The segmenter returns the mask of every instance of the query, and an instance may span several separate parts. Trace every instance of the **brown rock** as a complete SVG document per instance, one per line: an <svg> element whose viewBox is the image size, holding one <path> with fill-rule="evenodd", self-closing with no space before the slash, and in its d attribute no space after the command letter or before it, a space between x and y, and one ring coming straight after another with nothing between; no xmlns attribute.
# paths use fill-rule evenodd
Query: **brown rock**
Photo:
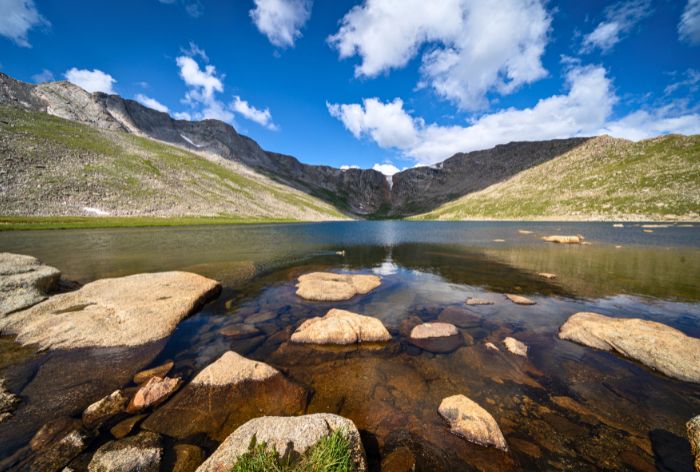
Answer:
<svg viewBox="0 0 700 472"><path fill-rule="evenodd" d="M700 339L687 336L681 331L660 323L638 319L626 318L613 318L595 313L582 312L572 315L560 329L558 337L598 349L616 352L672 377L686 381L700 383Z"/></svg>
<svg viewBox="0 0 700 472"><path fill-rule="evenodd" d="M420 348L433 353L448 353L453 351L462 345L464 340L457 329L453 324L438 322L436 323L425 323L415 326L412 330L410 336L410 342ZM467 335L469 342L472 342L471 337Z"/></svg>
<svg viewBox="0 0 700 472"><path fill-rule="evenodd" d="M224 327L220 329L219 333L224 336L229 337L233 339L244 339L256 336L262 333L259 329L252 325L248 324L236 323L238 324L229 325Z"/></svg>
<svg viewBox="0 0 700 472"><path fill-rule="evenodd" d="M180 378L158 377L152 377L148 382L143 385L135 394L129 403L127 410L131 414L162 403L171 395L175 392L180 385Z"/></svg>
<svg viewBox="0 0 700 472"><path fill-rule="evenodd" d="M145 415L135 415L137 416L132 416L118 423L110 429L110 432L115 439L120 439L128 435L133 429L137 423L147 416Z"/></svg>
<svg viewBox="0 0 700 472"><path fill-rule="evenodd" d="M119 389L109 395L88 406L84 411L82 415L83 424L88 428L99 427L105 421L123 411L128 401L128 397Z"/></svg>
<svg viewBox="0 0 700 472"><path fill-rule="evenodd" d="M292 342L300 343L345 345L366 342L385 342L391 340L391 336L380 320L375 318L337 309L330 309L325 316L308 319L300 325L290 338Z"/></svg>
<svg viewBox="0 0 700 472"><path fill-rule="evenodd" d="M416 460L414 454L406 447L399 447L390 453L382 460L380 468L382 472L412 472L416 470Z"/></svg>
<svg viewBox="0 0 700 472"><path fill-rule="evenodd" d="M505 294L506 298L507 298L511 301L516 304L523 305L534 305L537 303L533 301L526 297L514 294Z"/></svg>
<svg viewBox="0 0 700 472"><path fill-rule="evenodd" d="M47 423L40 428L30 442L30 447L33 452L22 464L17 466L17 470L43 471L48 470L60 470L86 448L91 438L82 428L80 421L71 418L63 417Z"/></svg>
<svg viewBox="0 0 700 472"><path fill-rule="evenodd" d="M341 274L321 272L315 272L300 276L298 279L297 290L297 295L307 300L320 301L338 301L347 300L358 294L365 294L377 287L381 284L381 279L375 275L361 275Z"/></svg>
<svg viewBox="0 0 700 472"><path fill-rule="evenodd" d="M205 457L204 451L200 448L194 445L186 444L179 444L173 447L176 457L175 463L172 472L194 472L197 468L204 461Z"/></svg>
<svg viewBox="0 0 700 472"><path fill-rule="evenodd" d="M505 451L508 449L505 439L498 425L492 416L484 409L475 402L463 395L456 395L443 399L439 407L438 412L450 425L451 432L471 442L484 446L492 446Z"/></svg>
<svg viewBox="0 0 700 472"><path fill-rule="evenodd" d="M511 337L506 337L503 342L507 350L512 353L516 355L527 357L527 353L528 349L527 345L520 341Z"/></svg>
<svg viewBox="0 0 700 472"><path fill-rule="evenodd" d="M551 236L546 236L542 238L544 241L549 242L564 244L580 244L584 239L584 237L580 235L563 235L565 236L559 235L553 235Z"/></svg>
<svg viewBox="0 0 700 472"><path fill-rule="evenodd" d="M691 446L691 450L695 458L694 465L696 472L700 471L700 414L687 422L686 426L687 430L688 438Z"/></svg>
<svg viewBox="0 0 700 472"><path fill-rule="evenodd" d="M134 375L133 380L134 384L141 384L149 380L153 377L163 377L167 375L170 371L174 365L173 361L169 361L161 365L141 371Z"/></svg>

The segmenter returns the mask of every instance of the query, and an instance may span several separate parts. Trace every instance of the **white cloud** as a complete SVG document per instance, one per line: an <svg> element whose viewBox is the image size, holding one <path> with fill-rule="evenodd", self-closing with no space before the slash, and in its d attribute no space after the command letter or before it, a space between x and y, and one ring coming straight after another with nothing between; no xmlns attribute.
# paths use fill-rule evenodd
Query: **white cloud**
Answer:
<svg viewBox="0 0 700 472"><path fill-rule="evenodd" d="M389 163L378 164L380 163L375 163L372 168L372 169L382 173L386 176L392 176L401 170L394 165Z"/></svg>
<svg viewBox="0 0 700 472"><path fill-rule="evenodd" d="M639 139L670 132L689 133L700 133L700 115L676 110L668 107L649 112L638 112L614 121L609 121L613 107L617 100L610 80L602 67L590 66L579 66L570 68L566 77L568 93L540 99L534 107L521 109L510 108L483 116L470 122L467 126L444 126L432 123L427 125L422 119L413 117L406 112L400 99L385 104L376 99L366 99L362 104L340 105L327 104L331 115L341 120L347 129L356 137L369 136L382 148L396 148L420 164L432 164L443 160L458 152L467 152L513 141L527 141L595 135L606 133L619 137ZM381 118L388 110L395 119L386 121ZM383 139L379 137L402 135L402 139ZM398 130L394 129L397 123L401 123Z"/></svg>
<svg viewBox="0 0 700 472"><path fill-rule="evenodd" d="M187 48L180 48L181 53L186 56L193 57L200 57L203 61L207 63L209 62L209 58L204 49L200 48L194 41L190 41Z"/></svg>
<svg viewBox="0 0 700 472"><path fill-rule="evenodd" d="M473 0L446 0L439 2L428 2L424 0L366 0L363 4L352 8L344 17L339 31L328 40L338 51L341 59L359 55L362 61L355 69L356 76L372 77L395 68L404 67L427 44L429 49L422 55L421 80L420 85L431 86L438 95L456 103L461 109L478 109L487 105L489 93L509 94L521 86L547 76L541 60L546 45L551 19L540 0L507 0L495 1Z"/></svg>
<svg viewBox="0 0 700 472"><path fill-rule="evenodd" d="M51 25L37 10L33 0L0 0L0 35L7 37L20 47L32 47L28 40L28 33L31 28Z"/></svg>
<svg viewBox="0 0 700 472"><path fill-rule="evenodd" d="M678 31L680 39L692 45L696 45L700 44L700 0L688 0L680 21L678 27Z"/></svg>
<svg viewBox="0 0 700 472"><path fill-rule="evenodd" d="M359 169L361 168L357 165L342 165L341 164L340 169L344 171L346 170L353 169Z"/></svg>
<svg viewBox="0 0 700 472"><path fill-rule="evenodd" d="M98 69L89 70L85 69L78 69L74 67L65 72L64 77L70 82L80 87L89 92L102 92L108 94L114 94L113 85L116 81L112 76Z"/></svg>
<svg viewBox="0 0 700 472"><path fill-rule="evenodd" d="M265 35L273 45L282 48L293 47L295 42L301 35L301 29L311 16L312 0L255 0L255 8L250 11L250 15L258 30Z"/></svg>
<svg viewBox="0 0 700 472"><path fill-rule="evenodd" d="M651 0L629 0L614 4L605 9L605 21L601 22L594 30L583 38L582 48L582 52L590 52L596 48L605 53L611 50L615 44L622 40L624 35L628 34L638 22L651 14Z"/></svg>
<svg viewBox="0 0 700 472"><path fill-rule="evenodd" d="M138 94L135 96L135 100L145 106L154 110L165 113L168 113L169 111L168 107L154 99L143 94Z"/></svg>
<svg viewBox="0 0 700 472"><path fill-rule="evenodd" d="M41 72L36 74L31 77L33 82L38 84L39 83L50 82L55 80L54 74L51 71L47 69L43 69Z"/></svg>
<svg viewBox="0 0 700 472"><path fill-rule="evenodd" d="M273 123L271 114L268 108L260 110L250 105L247 101L243 100L238 96L234 96L234 99L231 105L232 110L240 114L246 118L272 130L277 130L277 126Z"/></svg>
<svg viewBox="0 0 700 472"><path fill-rule="evenodd" d="M171 115L176 119L179 120L184 120L191 121L192 117L190 113L186 112L175 112Z"/></svg>

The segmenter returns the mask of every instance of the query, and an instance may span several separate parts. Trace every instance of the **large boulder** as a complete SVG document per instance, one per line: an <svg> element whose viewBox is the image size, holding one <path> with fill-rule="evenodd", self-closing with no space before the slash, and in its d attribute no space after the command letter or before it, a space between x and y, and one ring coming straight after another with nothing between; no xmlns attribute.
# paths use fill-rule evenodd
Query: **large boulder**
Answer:
<svg viewBox="0 0 700 472"><path fill-rule="evenodd" d="M603 350L616 352L672 377L686 381L700 383L700 339L687 336L683 332L663 324L656 322L630 318L614 318L595 313L581 312L571 316L560 329L559 338L573 341L591 347Z"/></svg>
<svg viewBox="0 0 700 472"><path fill-rule="evenodd" d="M318 344L334 344L343 345L367 342L383 342L391 340L391 336L389 332L380 320L369 316L365 316L339 309L330 309L325 316L312 318L303 322L291 336L291 342Z"/></svg>
<svg viewBox="0 0 700 472"><path fill-rule="evenodd" d="M60 278L61 272L53 267L44 265L34 257L9 253L0 253L0 318L10 313L30 307L46 299L47 293L55 288Z"/></svg>
<svg viewBox="0 0 700 472"><path fill-rule="evenodd" d="M100 447L94 454L88 466L88 472L159 472L163 451L159 435L149 432L142 432L135 436L109 442Z"/></svg>
<svg viewBox="0 0 700 472"><path fill-rule="evenodd" d="M508 447L504 437L494 418L484 409L480 405L463 395L455 395L443 399L438 410L439 414L449 423L451 432L471 442L484 446L491 446L506 451Z"/></svg>
<svg viewBox="0 0 700 472"><path fill-rule="evenodd" d="M365 294L378 287L381 283L380 277L373 275L342 274L323 272L313 272L299 277L297 287L297 295L307 300L318 301L338 301L347 300L358 294Z"/></svg>
<svg viewBox="0 0 700 472"><path fill-rule="evenodd" d="M347 435L351 446L351 457L355 470L359 472L367 469L365 455L358 430L352 421L337 415L324 413L292 417L263 417L252 419L234 431L197 470L197 472L221 472L231 470L237 459L249 450L253 437L257 443L265 443L276 450L282 458L294 460L310 449L323 438L338 430Z"/></svg>
<svg viewBox="0 0 700 472"><path fill-rule="evenodd" d="M204 369L186 386L166 404L155 411L143 424L143 428L177 438L185 438L202 432L216 441L221 441L242 424L250 419L263 415L289 415L300 414L305 409L307 396L305 389L285 377L282 373L265 363L248 359L232 351L228 351L217 360Z"/></svg>
<svg viewBox="0 0 700 472"><path fill-rule="evenodd" d="M194 311L203 303L218 293L220 289L218 282L192 273L174 271L133 275L124 277L98 280L88 284L76 291L57 295L40 304L0 319L0 328L3 334L16 334L18 343L26 344L38 344L40 348L65 348L135 346L162 339L171 334L179 322Z"/></svg>
<svg viewBox="0 0 700 472"><path fill-rule="evenodd" d="M688 438L691 446L691 450L694 456L694 465L696 472L700 472L700 415L698 415L686 423Z"/></svg>

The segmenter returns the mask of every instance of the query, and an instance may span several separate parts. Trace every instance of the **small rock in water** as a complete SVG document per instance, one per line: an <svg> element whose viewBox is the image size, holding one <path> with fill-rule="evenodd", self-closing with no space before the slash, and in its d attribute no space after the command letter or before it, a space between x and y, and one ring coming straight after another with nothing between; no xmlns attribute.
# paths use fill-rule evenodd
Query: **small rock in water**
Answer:
<svg viewBox="0 0 700 472"><path fill-rule="evenodd" d="M366 342L385 342L391 340L391 335L381 321L373 317L356 314L345 310L330 309L325 316L313 318L303 322L291 336L291 341L299 343L326 344L332 344L343 345Z"/></svg>
<svg viewBox="0 0 700 472"><path fill-rule="evenodd" d="M260 330L254 326L250 324L245 324L239 323L223 327L219 331L219 333L224 336L229 337L233 339L243 339L255 336L261 334Z"/></svg>
<svg viewBox="0 0 700 472"><path fill-rule="evenodd" d="M506 337L503 342L507 350L512 353L516 355L527 357L527 353L528 349L527 345L522 342L511 337Z"/></svg>
<svg viewBox="0 0 700 472"><path fill-rule="evenodd" d="M171 394L175 392L180 385L180 378L158 377L153 377L139 389L131 400L127 408L127 412L134 413L159 404L166 400Z"/></svg>
<svg viewBox="0 0 700 472"><path fill-rule="evenodd" d="M20 403L20 399L15 395L6 389L4 385L5 380L0 378L0 423L12 416L12 413L16 407Z"/></svg>
<svg viewBox="0 0 700 472"><path fill-rule="evenodd" d="M345 250L339 250L341 251L336 251L336 255L343 256L347 255Z"/></svg>
<svg viewBox="0 0 700 472"><path fill-rule="evenodd" d="M118 423L110 429L110 433L117 439L120 439L128 435L133 429L136 424L147 416L145 415L137 415L128 418Z"/></svg>
<svg viewBox="0 0 700 472"><path fill-rule="evenodd" d="M496 345L491 342L487 342L486 344L485 342L485 347L490 350L499 351L501 350L496 346Z"/></svg>
<svg viewBox="0 0 700 472"><path fill-rule="evenodd" d="M616 245L615 248L618 249L622 248L624 246L620 245Z"/></svg>
<svg viewBox="0 0 700 472"><path fill-rule="evenodd" d="M450 432L476 444L495 447L504 451L508 450L506 441L496 421L488 412L475 402L463 395L456 395L443 399L438 409L439 414L450 424Z"/></svg>
<svg viewBox="0 0 700 472"><path fill-rule="evenodd" d="M500 242L505 242L505 240L503 239L494 239L493 242L497 242L502 243Z"/></svg>
<svg viewBox="0 0 700 472"><path fill-rule="evenodd" d="M535 305L536 303L528 298L520 295L512 294L505 294L506 298L507 298L511 301L516 304L523 305Z"/></svg>
<svg viewBox="0 0 700 472"><path fill-rule="evenodd" d="M553 273L541 272L537 274L543 278L550 279L550 280L556 278L556 274Z"/></svg>
<svg viewBox="0 0 700 472"><path fill-rule="evenodd" d="M691 446L691 450L695 458L694 465L696 471L700 471L700 414L686 423L687 432L689 441Z"/></svg>
<svg viewBox="0 0 700 472"><path fill-rule="evenodd" d="M492 305L495 303L494 302L481 298L480 298L471 297L466 300L466 304L469 305L473 306L486 305Z"/></svg>
<svg viewBox="0 0 700 472"><path fill-rule="evenodd" d="M435 353L446 353L451 352L458 348L464 342L456 326L450 323L438 322L433 323L424 323L416 326L411 330L410 337L411 343L422 349Z"/></svg>
<svg viewBox="0 0 700 472"><path fill-rule="evenodd" d="M616 228L623 228L624 226L624 224L613 224L613 227Z"/></svg>
<svg viewBox="0 0 700 472"><path fill-rule="evenodd" d="M204 461L205 457L204 451L197 446L189 444L178 444L173 448L176 456L175 463L171 472L194 472L200 464Z"/></svg>
<svg viewBox="0 0 700 472"><path fill-rule="evenodd" d="M550 236L546 236L542 238L544 241L562 244L578 244L583 243L584 237L580 235L552 235Z"/></svg>
<svg viewBox="0 0 700 472"><path fill-rule="evenodd" d="M109 395L88 406L84 411L82 415L83 424L88 428L98 427L104 422L123 411L128 401L128 397L119 389Z"/></svg>
<svg viewBox="0 0 700 472"><path fill-rule="evenodd" d="M358 294L365 294L378 287L381 283L381 279L375 275L360 275L342 274L323 272L313 272L299 277L297 287L297 295L307 300L318 301L338 301L347 300Z"/></svg>
<svg viewBox="0 0 700 472"><path fill-rule="evenodd" d="M447 337L457 335L458 331L455 325L448 323L439 323L424 323L417 326L412 329L410 336L413 340L441 337Z"/></svg>
<svg viewBox="0 0 700 472"><path fill-rule="evenodd" d="M163 453L160 438L157 434L150 432L142 432L135 436L109 442L100 447L94 454L88 466L88 472L159 472L161 459Z"/></svg>
<svg viewBox="0 0 700 472"><path fill-rule="evenodd" d="M523 234L525 235L534 233L532 231L528 230L523 230L519 229L518 232L519 234Z"/></svg>
<svg viewBox="0 0 700 472"><path fill-rule="evenodd" d="M167 362L159 366L154 367L146 370L141 371L134 375L133 380L134 384L141 384L149 380L153 377L163 377L168 374L174 365L173 361L167 361Z"/></svg>
<svg viewBox="0 0 700 472"><path fill-rule="evenodd" d="M643 232L646 233L653 233L654 231L650 229L644 229Z"/></svg>

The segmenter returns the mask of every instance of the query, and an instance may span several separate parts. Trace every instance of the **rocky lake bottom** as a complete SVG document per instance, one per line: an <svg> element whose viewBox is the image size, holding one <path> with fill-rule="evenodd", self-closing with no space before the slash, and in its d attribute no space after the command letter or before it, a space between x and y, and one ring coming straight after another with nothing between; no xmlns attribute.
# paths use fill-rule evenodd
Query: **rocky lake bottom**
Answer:
<svg viewBox="0 0 700 472"><path fill-rule="evenodd" d="M700 226L664 226L645 231L640 223L625 223L622 229L607 223L435 223L390 221L286 225L18 232L0 233L0 251L32 255L61 270L64 278L83 284L101 278L177 269L193 272L222 282L222 292L193 316L181 321L170 337L135 347L59 349L40 351L17 344L11 336L0 337L0 379L22 399L11 420L0 423L0 468L10 469L40 427L58 419L78 418L88 405L117 389L135 387L131 377L138 371L173 361L168 376L180 378L185 384L229 350L276 368L294 385L272 384L264 389L199 391L189 384L163 404L135 415L123 413L112 419L71 463L72 470L83 470L95 450L114 438L109 429L128 420L130 436L139 431L157 431L165 440L164 470L171 470L179 443L197 446L208 455L237 427L263 412L270 414L334 413L352 420L360 431L370 470L407 470L400 464L413 461L417 470L645 470L693 471L693 463L685 423L700 412L700 384L671 378L630 359L558 338L560 327L576 312L593 312L617 318L639 318L662 323L700 339ZM332 307L378 318L391 333L390 342L331 346L292 343L289 338L304 320L325 315ZM454 434L437 410L443 398L463 393L487 410L499 425L508 446L508 451L475 445ZM381 286L345 301L325 302L304 300L295 293L298 276L318 271L379 275ZM416 343L409 337L413 327L425 322L446 322L457 326L458 335L436 342ZM582 234L588 244L562 245L543 242L540 237L550 234ZM513 355L503 343L510 336L527 345L527 356ZM521 294L536 303L530 306L513 303L504 294ZM493 304L466 305L468 298L481 298ZM242 407L245 396L255 399Z"/></svg>

